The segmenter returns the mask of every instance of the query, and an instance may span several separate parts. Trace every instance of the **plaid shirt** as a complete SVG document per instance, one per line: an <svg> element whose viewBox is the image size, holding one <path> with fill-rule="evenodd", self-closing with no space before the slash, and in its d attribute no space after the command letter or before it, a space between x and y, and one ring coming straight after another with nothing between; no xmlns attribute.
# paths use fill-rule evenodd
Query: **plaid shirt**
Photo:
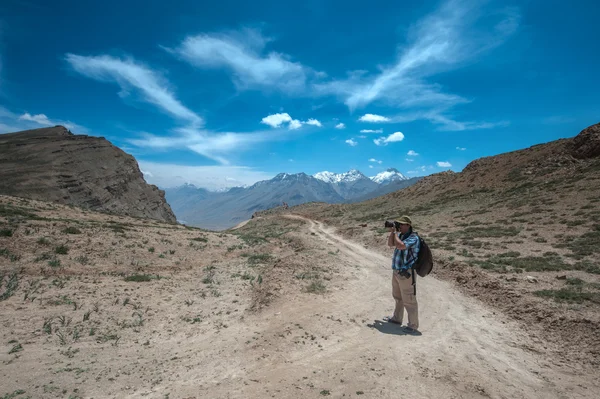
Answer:
<svg viewBox="0 0 600 399"><path fill-rule="evenodd" d="M405 250L400 250L396 248L394 251L392 265L392 269L397 270L402 270L407 271L413 267L417 259L418 253L420 249L420 240L416 233L411 231L408 235L403 236L398 232L399 239L406 245L407 249Z"/></svg>

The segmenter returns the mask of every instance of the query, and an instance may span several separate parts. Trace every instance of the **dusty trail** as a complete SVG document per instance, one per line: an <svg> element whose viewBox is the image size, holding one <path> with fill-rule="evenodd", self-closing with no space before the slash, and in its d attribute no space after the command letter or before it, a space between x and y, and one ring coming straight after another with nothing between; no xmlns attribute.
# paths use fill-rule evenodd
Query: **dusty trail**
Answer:
<svg viewBox="0 0 600 399"><path fill-rule="evenodd" d="M449 284L431 276L417 281L422 336L405 335L399 327L380 321L392 311L390 259L336 235L335 231L321 223L297 216L290 216L305 222L300 232L307 241L307 261L316 266L339 271L330 281L326 281L327 291L324 295L301 293L296 289L279 293L280 297L261 313L246 313L242 319L232 313L222 329L211 326L166 338L157 343L165 359L173 358L168 367L161 367L160 380L151 390L139 390L118 396L127 398L164 397L165 392L176 398L310 398L332 397L397 398L598 398L598 377L581 370L554 367L540 354L527 349L535 347L517 325L460 293ZM328 252L338 252L336 256L321 256Z"/></svg>
<svg viewBox="0 0 600 399"><path fill-rule="evenodd" d="M529 346L526 338L517 325L496 315L476 301L459 293L449 284L431 277L418 280L422 336L404 335L397 326L375 321L390 313L393 305L390 296L391 274L388 258L338 236L320 222L305 219L314 238L341 250L339 268L344 270L345 287L323 298L312 298L301 303L287 301L274 311L278 316L271 320L266 331L272 335L283 334L288 339L271 342L263 348L263 357L250 374L252 379L260 382L247 393L259 397L277 393L277 397L317 396L312 391L327 393L334 397L355 396L357 392L364 392L365 397L390 398L399 396L425 398L597 398L599 386L592 386L593 376L585 376L575 370L556 370L540 356L524 349ZM292 329L296 323L302 330L315 337L321 347L294 343L294 337L302 336Z"/></svg>

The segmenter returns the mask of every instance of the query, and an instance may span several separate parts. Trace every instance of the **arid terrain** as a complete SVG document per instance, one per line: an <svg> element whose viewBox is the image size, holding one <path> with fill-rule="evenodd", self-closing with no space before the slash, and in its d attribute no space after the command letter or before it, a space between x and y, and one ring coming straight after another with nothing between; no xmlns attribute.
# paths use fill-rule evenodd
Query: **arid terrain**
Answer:
<svg viewBox="0 0 600 399"><path fill-rule="evenodd" d="M259 213L249 222L219 233L144 219L98 213L68 206L0 195L0 396L6 398L243 398L350 397L395 398L399 396L438 398L597 398L600 391L600 264L598 259L600 227L600 164L597 156L582 158L573 156L573 140L564 140L473 162L461 174L446 173L425 178L414 186L364 203L348 205L309 204ZM431 244L436 262L433 275L417 280L422 335L404 335L401 329L381 320L392 311L390 257L383 220L409 213L418 231Z"/></svg>

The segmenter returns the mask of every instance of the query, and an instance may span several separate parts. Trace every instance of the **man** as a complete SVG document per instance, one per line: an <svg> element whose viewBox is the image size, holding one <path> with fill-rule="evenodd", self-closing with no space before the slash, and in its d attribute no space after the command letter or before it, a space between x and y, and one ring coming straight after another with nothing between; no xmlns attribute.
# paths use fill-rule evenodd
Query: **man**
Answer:
<svg viewBox="0 0 600 399"><path fill-rule="evenodd" d="M394 223L394 227L390 227L390 234L388 238L388 246L395 248L393 258L392 267L393 271L392 286L392 294L395 301L395 308L393 316L385 318L387 321L393 323L401 325L403 318L405 307L408 315L408 325L403 329L410 334L416 333L419 325L418 320L418 305L415 292L413 270L420 248L420 240L416 233L413 232L411 219L407 216L403 216Z"/></svg>

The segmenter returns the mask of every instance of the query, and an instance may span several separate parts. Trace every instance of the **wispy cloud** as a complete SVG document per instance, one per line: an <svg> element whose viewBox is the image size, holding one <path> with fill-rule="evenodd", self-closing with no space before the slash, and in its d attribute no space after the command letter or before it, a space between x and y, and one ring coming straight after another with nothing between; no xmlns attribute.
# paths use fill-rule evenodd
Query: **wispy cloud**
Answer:
<svg viewBox="0 0 600 399"><path fill-rule="evenodd" d="M564 124L572 122L573 122L577 119L568 116L564 116L556 115L558 116L553 116L542 119L542 123L547 124L553 125L558 124Z"/></svg>
<svg viewBox="0 0 600 399"><path fill-rule="evenodd" d="M185 183L190 183L200 187L212 190L217 190L237 186L251 185L258 181L271 179L273 175L253 168L236 166L191 166L168 163L159 163L140 160L139 165L144 174L145 179L150 183L165 188L180 186Z"/></svg>
<svg viewBox="0 0 600 399"><path fill-rule="evenodd" d="M296 130L304 124L319 126L320 122L314 118L304 122L292 118L286 113L276 114L263 118L262 122L276 129L275 131L259 131L243 133L235 132L217 132L202 128L204 120L177 99L169 83L162 75L139 62L132 59L120 59L105 55L89 57L67 54L66 59L74 70L89 78L118 84L121 88L120 96L127 96L132 91L139 93L144 101L151 103L169 114L178 121L186 122L184 126L172 129L166 135L157 135L145 132L139 133L138 138L128 139L128 143L140 148L148 148L156 150L185 149L195 152L225 165L231 164L230 156L238 152L247 150L254 145L268 141L284 140L293 137L278 128L287 123L288 130ZM43 121L42 117L38 115L29 117Z"/></svg>
<svg viewBox="0 0 600 399"><path fill-rule="evenodd" d="M74 132L80 134L87 133L88 129L82 126L75 123L69 121L55 120L51 120L44 114L38 114L32 115L26 112L18 117L19 121L24 121L33 122L39 125L44 126L54 126L61 125Z"/></svg>
<svg viewBox="0 0 600 399"><path fill-rule="evenodd" d="M419 154L413 150L409 150L407 153L408 156L418 156Z"/></svg>
<svg viewBox="0 0 600 399"><path fill-rule="evenodd" d="M378 164L382 164L383 161L375 159L376 158L371 158L370 160L369 158L369 162L378 163Z"/></svg>
<svg viewBox="0 0 600 399"><path fill-rule="evenodd" d="M358 141L357 143L354 139L349 139L344 142L353 147L358 145Z"/></svg>
<svg viewBox="0 0 600 399"><path fill-rule="evenodd" d="M447 168L452 167L451 163L446 161L438 161L437 164L437 166L443 168Z"/></svg>
<svg viewBox="0 0 600 399"><path fill-rule="evenodd" d="M230 156L235 153L247 150L254 145L265 142L270 141L286 140L292 137L284 130L278 130L260 131L245 133L230 132L220 133L198 129L191 127L173 129L173 134L169 136L160 136L148 133L141 133L139 138L127 140L129 143L141 148L150 148L155 150L186 149L197 153L214 160L224 165L231 165Z"/></svg>
<svg viewBox="0 0 600 399"><path fill-rule="evenodd" d="M374 114L365 114L359 118L359 121L366 122L376 123L391 122L390 118L387 117Z"/></svg>
<svg viewBox="0 0 600 399"><path fill-rule="evenodd" d="M373 140L376 145L380 146L384 146L390 143L403 141L405 136L402 132L396 132L386 137L383 137Z"/></svg>
<svg viewBox="0 0 600 399"><path fill-rule="evenodd" d="M344 123L339 123L334 127L337 129L345 129L346 127Z"/></svg>
<svg viewBox="0 0 600 399"><path fill-rule="evenodd" d="M15 113L1 106L0 107L0 133L7 133L44 127L60 125L64 126L76 134L89 134L89 129L73 122L56 119L56 120L51 119L44 114L31 114L27 112L20 114Z"/></svg>
<svg viewBox="0 0 600 399"><path fill-rule="evenodd" d="M375 129L377 130L369 129L364 129L359 131L361 132L359 133L372 133L379 134L383 133L383 129Z"/></svg>
<svg viewBox="0 0 600 399"><path fill-rule="evenodd" d="M449 125L445 130L462 130L487 128L492 127L480 122L457 122L450 116L450 109L456 105L470 102L470 100L456 94L446 92L442 86L432 81L437 74L456 68L476 59L479 55L504 43L518 28L520 21L519 9L506 7L484 8L485 3L477 0L448 0L435 11L410 28L405 46L400 47L396 62L391 65L380 67L380 72L374 75L362 70L350 72L348 78L314 85L315 90L322 94L334 94L341 98L351 111L376 102L406 110L420 111L414 114L415 119L426 119L444 126Z"/></svg>
<svg viewBox="0 0 600 399"><path fill-rule="evenodd" d="M66 54L65 59L75 71L87 77L104 82L113 82L119 85L121 89L118 96L127 97L133 91L139 93L144 100L158 107L178 119L186 122L195 126L200 126L204 123L201 117L186 107L176 98L167 81L159 73L131 58L123 59L112 57L107 55L95 56L83 56L72 54Z"/></svg>
<svg viewBox="0 0 600 399"><path fill-rule="evenodd" d="M164 48L168 51L194 66L202 68L226 68L233 72L233 80L238 89L271 88L286 92L300 92L305 91L307 76L315 74L312 70L297 62L291 61L288 55L272 51L266 53L265 48L270 40L262 35L260 31L253 29L246 29L240 32L234 32L215 34L202 34L185 38L181 44L174 49Z"/></svg>
<svg viewBox="0 0 600 399"><path fill-rule="evenodd" d="M422 166L416 167L416 170L412 170L407 172L407 174L421 174L426 173L429 169L430 171L435 168L434 167L430 165L428 166Z"/></svg>
<svg viewBox="0 0 600 399"><path fill-rule="evenodd" d="M456 150L463 151L464 151L467 149L463 147L456 147Z"/></svg>
<svg viewBox="0 0 600 399"><path fill-rule="evenodd" d="M478 122L474 121L460 122L446 116L432 112L422 118L428 120L434 124L441 125L439 130L444 131L462 131L471 130L490 129L500 127L505 127L511 124L507 121L491 122Z"/></svg>

